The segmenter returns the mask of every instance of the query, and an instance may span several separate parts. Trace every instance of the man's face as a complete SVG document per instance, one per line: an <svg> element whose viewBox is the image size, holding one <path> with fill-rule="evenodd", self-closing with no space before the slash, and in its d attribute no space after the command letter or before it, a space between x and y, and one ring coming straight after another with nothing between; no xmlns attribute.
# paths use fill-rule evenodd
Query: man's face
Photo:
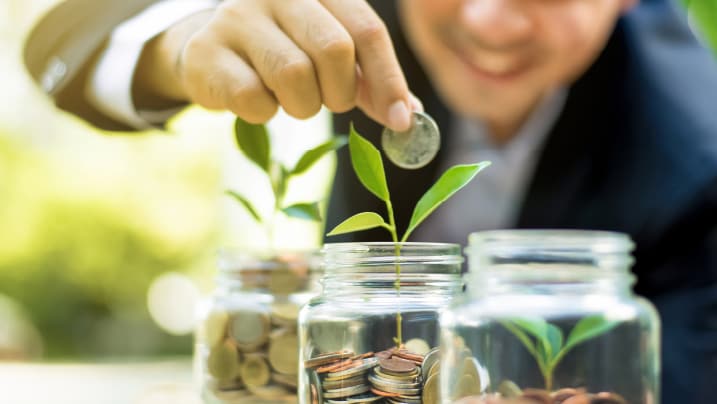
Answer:
<svg viewBox="0 0 717 404"><path fill-rule="evenodd" d="M633 4L636 0L402 0L400 4L401 17L408 39L442 98L453 110L461 115L489 120L504 119L508 116L524 116L546 92L556 87L570 84L586 70L603 48L619 15Z"/></svg>

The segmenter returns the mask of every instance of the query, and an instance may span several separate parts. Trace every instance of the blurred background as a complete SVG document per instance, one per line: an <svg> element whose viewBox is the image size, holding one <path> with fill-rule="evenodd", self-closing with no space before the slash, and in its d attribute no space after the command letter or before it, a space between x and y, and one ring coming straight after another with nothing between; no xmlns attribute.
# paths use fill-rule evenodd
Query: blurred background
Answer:
<svg viewBox="0 0 717 404"><path fill-rule="evenodd" d="M0 0L0 72L3 94L0 98L0 362L0 403L97 403L96 397L107 397L102 403L159 403L153 385L167 381L189 384L195 303L212 290L216 249L224 245L258 249L267 244L264 230L223 193L231 188L249 196L257 207L271 207L270 185L262 172L242 158L232 139L233 116L190 108L171 123L169 132L134 134L101 133L69 115L57 111L45 96L34 86L21 65L21 43L34 21L58 0ZM281 115L269 124L277 158L290 166L299 156L290 150L309 149L329 136L329 116L324 112L312 120L299 122ZM706 44L717 50L717 0L675 0L678 7L687 7L693 28ZM327 193L334 162L329 157L289 186L289 200L306 201ZM317 247L323 233L321 226L288 220L279 224L277 245L295 249ZM170 398L171 403L196 402Z"/></svg>
<svg viewBox="0 0 717 404"><path fill-rule="evenodd" d="M270 186L260 171L240 157L232 138L232 117L191 108L172 122L170 133L118 134L102 133L65 114L58 112L31 82L20 63L22 40L35 20L57 0L2 0L0 7L0 75L4 94L0 99L0 360L58 361L125 360L133 358L190 356L194 303L211 290L216 249L227 244L258 248L266 242L263 231L222 193L227 187L252 195L257 206L270 206ZM290 163L299 157L289 151L315 146L329 135L329 116L325 112L310 121L299 122L280 116L270 124L274 141L286 147L275 150L280 159ZM682 0L700 37L717 49L717 0ZM327 192L333 161L326 159L288 189L296 201ZM282 226L278 243L291 248L307 248L318 245L323 230L319 226L286 221Z"/></svg>
<svg viewBox="0 0 717 404"><path fill-rule="evenodd" d="M119 360L163 356L190 355L195 301L211 291L216 248L229 245L259 248L266 243L265 233L236 203L222 194L229 187L251 196L255 205L271 207L270 185L262 172L241 157L232 138L233 116L189 109L171 123L170 132L134 134L102 133L57 110L33 84L21 65L21 46L32 23L57 0L1 0L0 5L0 74L4 94L0 99L0 359L58 361ZM279 159L290 164L298 158L291 150L312 148L328 136L329 114L323 113L309 121L299 122L280 116L270 124L272 134L281 134L283 148L274 150ZM326 193L332 162L327 158L289 186L289 199L306 200ZM315 224L288 221L279 225L277 244L292 248L309 248L318 245L322 230Z"/></svg>

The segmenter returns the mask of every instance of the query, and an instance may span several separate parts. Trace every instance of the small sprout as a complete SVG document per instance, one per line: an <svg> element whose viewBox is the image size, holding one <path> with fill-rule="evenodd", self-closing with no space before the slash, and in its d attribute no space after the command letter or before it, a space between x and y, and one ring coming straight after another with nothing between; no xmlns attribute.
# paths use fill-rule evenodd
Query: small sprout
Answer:
<svg viewBox="0 0 717 404"><path fill-rule="evenodd" d="M356 132L352 124L350 129L349 142L349 147L353 168L360 181L364 187L385 203L388 211L388 224L379 214L372 212L363 212L346 219L327 234L330 236L382 227L388 230L394 242L405 242L418 225L424 221L430 214L444 202L465 186L483 169L490 165L490 162L454 166L448 169L439 179L420 199L415 207L407 229L401 238L398 237L394 215L382 159L380 153L376 147Z"/></svg>
<svg viewBox="0 0 717 404"><path fill-rule="evenodd" d="M413 212L408 228L399 240L393 210L381 155L377 148L358 133L351 124L349 138L349 149L353 168L359 180L367 190L386 203L388 222L380 215L374 212L365 212L359 213L345 220L330 231L327 236L337 235L381 227L388 230L395 245L396 256L400 255L401 246L415 229L422 222L440 205L470 182L481 170L490 165L490 161L475 164L454 166L447 170L439 179L419 200ZM395 342L397 347L402 346L402 319L400 309L397 309ZM395 288L399 297L401 284L400 265L395 263L396 273Z"/></svg>
<svg viewBox="0 0 717 404"><path fill-rule="evenodd" d="M307 151L303 154L293 168L288 168L272 158L269 135L265 125L248 123L237 117L234 126L234 133L238 148L246 157L260 168L268 177L274 197L274 207L271 220L262 217L247 197L229 189L226 193L239 202L257 222L265 225L269 234L270 242L272 244L272 227L275 216L280 212L289 217L318 222L322 221L319 206L320 201L311 201L287 205L285 199L287 188L291 179L304 173L308 170L324 156L346 144L347 140L345 136L334 137L318 146Z"/></svg>
<svg viewBox="0 0 717 404"><path fill-rule="evenodd" d="M603 315L595 315L583 318L576 324L569 334L567 340L565 340L561 329L541 318L523 317L502 321L501 324L517 338L534 358L543 376L546 390L552 390L554 370L566 354L577 345L588 340L599 336L608 332L618 325L618 322L607 320Z"/></svg>

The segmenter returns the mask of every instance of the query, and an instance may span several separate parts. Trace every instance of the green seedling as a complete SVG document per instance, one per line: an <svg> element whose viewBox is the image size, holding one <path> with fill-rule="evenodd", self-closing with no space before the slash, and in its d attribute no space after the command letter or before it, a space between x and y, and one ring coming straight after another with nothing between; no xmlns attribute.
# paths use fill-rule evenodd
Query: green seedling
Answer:
<svg viewBox="0 0 717 404"><path fill-rule="evenodd" d="M376 228L384 228L390 233L392 240L396 245L396 256L400 255L400 245L405 242L413 231L439 206L470 182L481 170L490 165L490 162L454 166L448 169L438 180L420 199L415 207L408 226L403 235L399 238L394 216L393 206L391 202L381 155L377 148L359 134L351 124L349 138L349 148L353 169L363 186L386 204L388 222L380 214L373 212L364 212L356 214L345 220L327 234L331 236ZM399 310L397 317L397 333L395 341L399 347L402 341L401 330L401 315ZM397 263L395 287L400 296L400 267Z"/></svg>
<svg viewBox="0 0 717 404"><path fill-rule="evenodd" d="M552 390L554 370L569 351L579 344L608 332L620 323L611 321L600 315L593 315L581 319L570 332L566 341L561 329L541 318L523 317L502 321L500 323L518 339L535 359L545 382L545 387L548 391Z"/></svg>
<svg viewBox="0 0 717 404"><path fill-rule="evenodd" d="M237 117L234 127L235 140L239 149L246 157L260 168L268 176L274 196L274 208L270 218L263 218L248 198L231 189L225 192L238 201L257 222L264 225L267 230L270 245L273 245L273 227L277 215L281 214L294 218L322 223L318 200L287 205L285 201L289 181L295 177L306 172L325 155L347 144L347 138L343 136L335 137L304 153L293 168L288 168L272 157L269 135L265 125L248 123Z"/></svg>

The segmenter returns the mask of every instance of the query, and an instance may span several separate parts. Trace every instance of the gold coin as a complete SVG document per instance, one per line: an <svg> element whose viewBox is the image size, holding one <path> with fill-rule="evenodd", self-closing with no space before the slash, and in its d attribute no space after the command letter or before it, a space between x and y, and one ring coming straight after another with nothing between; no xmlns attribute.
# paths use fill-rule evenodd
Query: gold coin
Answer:
<svg viewBox="0 0 717 404"><path fill-rule="evenodd" d="M269 360L273 369L280 373L288 375L296 375L298 372L298 357L299 345L296 333L292 330L279 330L271 335L268 352Z"/></svg>
<svg viewBox="0 0 717 404"><path fill-rule="evenodd" d="M434 364L438 363L440 359L440 352L438 348L434 348L425 355L421 368L423 380L428 380L428 373Z"/></svg>
<svg viewBox="0 0 717 404"><path fill-rule="evenodd" d="M440 371L440 361L436 361L430 368L428 372L428 377L430 377L439 373Z"/></svg>
<svg viewBox="0 0 717 404"><path fill-rule="evenodd" d="M271 374L269 367L263 355L259 354L248 354L240 367L239 371L242 379L247 387L257 388L268 384Z"/></svg>
<svg viewBox="0 0 717 404"><path fill-rule="evenodd" d="M434 374L429 377L425 382L423 387L422 402L424 404L439 404L440 400L440 375Z"/></svg>
<svg viewBox="0 0 717 404"><path fill-rule="evenodd" d="M282 267L271 270L269 276L269 289L273 294L284 295L293 293L299 290L302 286L303 280L301 276L291 269L284 266Z"/></svg>
<svg viewBox="0 0 717 404"><path fill-rule="evenodd" d="M462 381L465 377L465 382L468 383L468 379L470 379L470 383L477 391L473 394L479 394L481 391L481 380L479 366L477 360L473 357L464 357L462 371L463 376Z"/></svg>
<svg viewBox="0 0 717 404"><path fill-rule="evenodd" d="M225 343L217 345L211 348L207 361L207 369L210 375L220 380L227 380L236 376L239 365L239 354L234 345L226 341Z"/></svg>
<svg viewBox="0 0 717 404"><path fill-rule="evenodd" d="M405 342L405 348L410 352L420 355L424 356L430 351L430 347L426 341L422 339L418 338L414 338Z"/></svg>
<svg viewBox="0 0 717 404"><path fill-rule="evenodd" d="M221 342L226 335L227 324L229 316L225 311L211 311L202 324L202 331L204 340L209 347L213 347Z"/></svg>
<svg viewBox="0 0 717 404"><path fill-rule="evenodd" d="M272 323L278 326L292 327L296 327L299 313L301 307L297 304L289 302L283 303L278 303L274 302L271 307L271 311Z"/></svg>
<svg viewBox="0 0 717 404"><path fill-rule="evenodd" d="M270 320L267 314L256 310L245 309L247 310L237 310L231 314L229 328L229 332L232 337L241 351L246 352L254 351L268 341L270 326Z"/></svg>
<svg viewBox="0 0 717 404"><path fill-rule="evenodd" d="M461 375L456 386L456 394L455 398L459 398L473 395L477 395L481 393L481 381L479 373L477 361L472 357L465 357L462 364Z"/></svg>
<svg viewBox="0 0 717 404"><path fill-rule="evenodd" d="M522 391L517 384L510 380L503 380L498 387L498 392L504 397L509 398L518 397L522 395Z"/></svg>

